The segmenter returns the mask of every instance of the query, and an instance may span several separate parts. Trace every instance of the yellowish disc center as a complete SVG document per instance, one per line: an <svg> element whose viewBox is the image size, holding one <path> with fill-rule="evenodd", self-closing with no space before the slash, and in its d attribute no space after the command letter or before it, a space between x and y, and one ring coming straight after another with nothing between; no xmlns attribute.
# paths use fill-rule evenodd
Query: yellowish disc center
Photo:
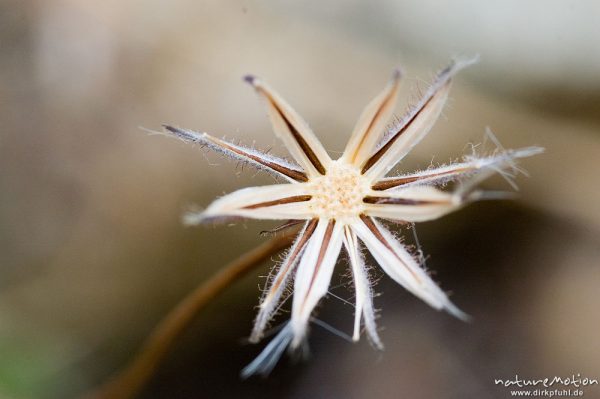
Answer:
<svg viewBox="0 0 600 399"><path fill-rule="evenodd" d="M314 179L310 182L312 194L311 204L316 217L329 218L340 220L358 216L363 211L363 199L368 189L368 183L357 168L348 164L335 161L329 168L326 175Z"/></svg>

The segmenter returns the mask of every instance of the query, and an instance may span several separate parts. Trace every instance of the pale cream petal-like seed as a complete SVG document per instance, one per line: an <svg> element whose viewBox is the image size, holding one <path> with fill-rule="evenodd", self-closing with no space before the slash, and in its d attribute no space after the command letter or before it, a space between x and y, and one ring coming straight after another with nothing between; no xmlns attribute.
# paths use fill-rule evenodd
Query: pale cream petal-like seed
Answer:
<svg viewBox="0 0 600 399"><path fill-rule="evenodd" d="M224 155L239 161L246 162L257 168L282 177L291 182L303 182L309 180L304 171L296 165L290 163L283 159L269 155L251 148L247 148L212 136L204 132L197 132L190 130L164 125L165 130L182 140L188 142L207 146L213 150Z"/></svg>
<svg viewBox="0 0 600 399"><path fill-rule="evenodd" d="M262 338L265 328L273 316L281 300L282 295L286 288L301 255L308 241L314 232L318 221L315 219L306 223L296 240L288 252L287 255L270 283L269 288L265 293L261 301L259 313L256 318L253 330L250 336L250 342L257 342Z"/></svg>
<svg viewBox="0 0 600 399"><path fill-rule="evenodd" d="M251 84L266 101L269 116L276 134L280 137L294 159L299 163L309 176L313 176L324 175L331 161L331 159L322 145L308 125L290 105L265 83L256 77L248 76L244 79Z"/></svg>
<svg viewBox="0 0 600 399"><path fill-rule="evenodd" d="M380 191L388 190L389 191L414 185L443 185L449 182L462 178L469 177L478 172L485 169L490 169L494 171L501 171L514 168L515 162L518 158L523 158L539 154L545 151L540 147L527 147L514 150L508 150L488 156L483 156L479 157L469 156L467 160L463 162L449 164L413 173L403 175L384 178L372 185L373 190Z"/></svg>
<svg viewBox="0 0 600 399"><path fill-rule="evenodd" d="M366 330L373 345L379 349L383 349L383 345L377 332L373 302L373 295L363 258L358 248L358 241L356 235L348 224L344 229L344 244L348 253L350 261L354 283L356 300L355 309L355 316L353 338L354 341L358 341L360 337L361 323L361 318L364 319Z"/></svg>
<svg viewBox="0 0 600 399"><path fill-rule="evenodd" d="M342 234L343 226L333 220L321 219L318 224L314 233L306 247L295 276L291 321L294 336L291 347L298 347L305 337L309 320L312 312L322 297L327 294L329 285L335 264L338 258L342 243Z"/></svg>
<svg viewBox="0 0 600 399"><path fill-rule="evenodd" d="M403 121L397 129L366 162L361 171L368 175L371 179L376 180L381 178L392 168L419 142L425 137L439 116L446 101L450 87L451 78L459 71L474 62L474 60L456 61L440 72L431 86L416 106L404 117Z"/></svg>
<svg viewBox="0 0 600 399"><path fill-rule="evenodd" d="M362 166L368 156L372 153L374 148L380 139L393 112L396 104L398 93L401 74L400 70L396 70L391 80L378 96L371 101L363 111L356 124L352 134L341 159L358 167Z"/></svg>
<svg viewBox="0 0 600 399"><path fill-rule="evenodd" d="M436 309L440 310L444 309L460 319L467 320L468 316L455 306L422 268L413 256L395 239L391 233L380 224L371 218L363 217L360 223L356 223L351 226L382 268L389 276L415 295Z"/></svg>
<svg viewBox="0 0 600 399"><path fill-rule="evenodd" d="M304 184L279 184L267 186L245 188L226 195L214 201L201 215L203 219L217 219L223 217L236 217L256 219L287 220L292 219L312 219L312 212L308 204L311 198L310 194L306 192Z"/></svg>
<svg viewBox="0 0 600 399"><path fill-rule="evenodd" d="M377 191L364 198L364 211L366 215L407 222L421 222L436 219L457 209L462 206L464 202L461 196L443 191L430 186L409 186L409 187L398 189L391 191Z"/></svg>

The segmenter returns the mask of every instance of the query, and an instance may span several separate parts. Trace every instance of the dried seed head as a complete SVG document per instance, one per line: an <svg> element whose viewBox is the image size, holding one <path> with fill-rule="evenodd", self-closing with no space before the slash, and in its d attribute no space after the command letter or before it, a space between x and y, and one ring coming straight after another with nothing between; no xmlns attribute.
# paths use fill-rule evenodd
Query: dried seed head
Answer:
<svg viewBox="0 0 600 399"><path fill-rule="evenodd" d="M393 112L400 81L398 72L379 95L372 100L360 116L346 148L338 160L333 160L305 121L273 90L264 82L251 76L245 78L266 102L268 113L276 133L284 142L295 164L209 135L166 126L169 132L184 140L201 144L284 178L288 183L242 189L218 199L199 215L194 215L193 222L230 217L297 221L304 220L305 224L288 255L270 283L262 302L250 340L254 342L263 337L265 328L284 300L288 281L294 281L291 319L256 359L243 370L242 377L269 373L286 347L299 348L306 337L311 314L321 299L327 295L335 265L343 246L350 260L355 285L356 304L353 340L359 339L362 324L376 347L382 347L376 328L373 295L368 270L361 255L361 248L365 248L389 276L435 309L444 310L465 321L469 317L458 309L422 266L422 260L414 256L377 218L403 223L419 222L436 219L475 200L490 198L490 194L473 191L475 185L494 172L498 172L509 180L520 170L515 163L517 159L540 153L542 149L535 147L516 150L504 150L491 135L499 150L488 156L473 155L460 162L398 176L384 177L426 135L441 112L448 94L452 77L460 70L474 61L457 61L437 74L433 83L420 99L388 134L384 133L385 124ZM439 188L449 181L458 181L458 189L444 191Z"/></svg>

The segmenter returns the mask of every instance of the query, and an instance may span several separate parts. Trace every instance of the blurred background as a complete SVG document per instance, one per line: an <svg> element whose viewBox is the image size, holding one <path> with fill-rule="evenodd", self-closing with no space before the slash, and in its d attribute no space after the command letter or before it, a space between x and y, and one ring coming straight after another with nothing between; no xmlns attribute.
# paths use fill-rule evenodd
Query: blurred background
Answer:
<svg viewBox="0 0 600 399"><path fill-rule="evenodd" d="M175 140L147 133L138 127L159 130L162 122L207 132L284 153L273 135L261 103L240 78L249 72L265 78L305 117L334 156L340 153L363 106L383 87L396 65L405 68L404 105L455 55L480 55L481 63L459 74L444 115L430 134L400 166L406 171L458 158L469 151L468 143L480 143L488 125L507 148L542 145L547 153L521 162L531 177L519 177L519 200L478 203L448 217L416 227L429 265L457 305L475 318L469 325L430 309L383 275L376 288L384 353L373 350L365 339L355 346L314 325L311 333L311 360L297 364L285 357L268 379L239 380L238 373L264 346L245 344L269 263L231 287L201 314L179 342L140 397L149 398L245 397L252 398L505 398L508 390L494 386L494 378L567 376L576 373L600 379L599 311L600 204L600 3L592 0L500 1L343 1L117 1L89 2L73 0L34 1L2 0L0 8L0 398L74 398L104 380L129 360L152 329L177 302L222 266L264 240L257 232L275 224L251 221L233 226L182 227L181 214L192 206L205 206L215 197L245 186L268 184L272 179ZM330 296L322 305L317 317L346 332L351 332L353 308ZM332 293L351 300L343 261L334 279ZM511 189L499 178L485 184L492 189ZM586 397L600 397L598 387L589 389Z"/></svg>

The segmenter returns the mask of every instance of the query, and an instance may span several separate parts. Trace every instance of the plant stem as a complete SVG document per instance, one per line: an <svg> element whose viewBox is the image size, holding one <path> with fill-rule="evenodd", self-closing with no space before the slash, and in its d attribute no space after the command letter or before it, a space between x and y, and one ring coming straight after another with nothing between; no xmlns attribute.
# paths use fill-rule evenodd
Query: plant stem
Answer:
<svg viewBox="0 0 600 399"><path fill-rule="evenodd" d="M135 397L154 373L177 339L200 311L227 287L274 254L292 244L296 231L289 231L275 237L269 241L246 253L226 266L188 295L166 316L148 337L140 351L127 367L98 389L83 397L89 399L127 399Z"/></svg>

